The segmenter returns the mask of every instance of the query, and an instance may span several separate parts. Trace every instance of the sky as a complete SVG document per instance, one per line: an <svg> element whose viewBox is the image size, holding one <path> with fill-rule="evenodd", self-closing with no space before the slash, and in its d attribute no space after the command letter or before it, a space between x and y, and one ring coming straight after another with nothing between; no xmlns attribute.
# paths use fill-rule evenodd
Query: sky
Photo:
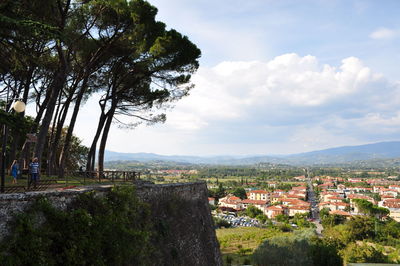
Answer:
<svg viewBox="0 0 400 266"><path fill-rule="evenodd" d="M246 1L240 0L150 0L149 2L158 8L157 20L185 35L202 50L199 70L192 78L193 88L189 96L176 103L174 108L166 110L167 118L166 123L151 126L141 125L132 130L122 129L113 124L107 143L107 150L132 153L143 152L171 155L223 155L290 154L347 145L355 145L400 139L400 79L399 75L400 49L400 1L394 0L250 0ZM99 109L93 96L81 110L75 132L85 145L90 145L97 123Z"/></svg>

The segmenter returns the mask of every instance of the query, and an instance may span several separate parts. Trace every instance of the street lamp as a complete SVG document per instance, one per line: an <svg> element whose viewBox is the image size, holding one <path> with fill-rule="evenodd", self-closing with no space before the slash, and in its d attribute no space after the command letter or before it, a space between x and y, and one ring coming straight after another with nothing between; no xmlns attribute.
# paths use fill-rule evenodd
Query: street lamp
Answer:
<svg viewBox="0 0 400 266"><path fill-rule="evenodd" d="M1 188L0 186L1 193L4 193L5 187L5 176L6 158L6 154L7 134L7 127L5 123L3 126L3 132L2 147L2 151L1 170ZM25 104L23 101L19 100L17 100L13 105L13 110L14 108L15 112L20 113L25 111ZM8 102L8 98L7 96L7 100Z"/></svg>
<svg viewBox="0 0 400 266"><path fill-rule="evenodd" d="M25 103L23 101L19 100L15 101L15 102L13 106L13 109L18 113L24 112L25 110Z"/></svg>

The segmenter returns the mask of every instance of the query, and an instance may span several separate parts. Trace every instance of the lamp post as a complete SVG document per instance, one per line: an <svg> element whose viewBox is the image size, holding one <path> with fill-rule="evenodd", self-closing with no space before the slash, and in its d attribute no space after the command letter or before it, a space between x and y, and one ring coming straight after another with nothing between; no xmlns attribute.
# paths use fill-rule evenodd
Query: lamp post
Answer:
<svg viewBox="0 0 400 266"><path fill-rule="evenodd" d="M2 146L2 151L1 170L1 182L0 189L1 193L4 193L5 187L5 176L6 160L6 156L7 138L8 132L6 124L4 124L3 127ZM13 104L13 109L18 113L25 111L25 103L19 100L18 100ZM7 95L7 102L8 100L8 93Z"/></svg>

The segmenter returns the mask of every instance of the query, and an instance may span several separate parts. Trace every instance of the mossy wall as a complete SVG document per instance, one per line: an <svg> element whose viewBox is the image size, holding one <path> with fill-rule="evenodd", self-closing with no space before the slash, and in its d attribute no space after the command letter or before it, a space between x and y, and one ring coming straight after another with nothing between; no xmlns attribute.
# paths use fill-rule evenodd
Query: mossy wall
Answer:
<svg viewBox="0 0 400 266"><path fill-rule="evenodd" d="M41 228L37 226L30 228L30 220L38 209L46 219L55 220L70 226L69 231L65 231L65 226L60 229L61 234L72 235L73 240L67 239L69 245L74 245L76 237L78 245L84 244L91 253L90 235L96 235L96 241L99 251L105 252L126 241L128 236L139 241L143 241L143 247L138 243L125 242L125 246L133 247L135 256L131 257L123 250L118 249L104 257L104 265L111 262L115 265L139 265L136 259L143 255L140 265L221 265L221 259L207 199L207 189L205 183L185 183L181 184L155 185L149 184L137 186L135 193L139 201L134 198L126 197L121 191L116 194L111 187L100 186L60 191L38 192L0 195L0 236L3 242L14 241L17 247L24 234L28 234L31 240L35 239L35 233L41 236L48 234L50 239L56 235L58 238L42 243L45 246L53 247L59 245L60 251L67 255L62 259L68 261L67 265L74 265L77 260L68 260L68 252L72 252L57 242L64 243L63 235L58 234L57 227L42 221ZM85 231L86 226L76 225L74 218L91 225L90 231ZM101 225L99 230L103 230L109 237L99 235L92 223ZM63 262L55 260L49 265L59 265ZM115 230L104 225L106 223L116 226ZM21 217L16 228L15 217ZM113 254L123 256L120 258L112 258ZM72 253L73 257L85 253ZM88 259L86 265L94 263ZM122 194L123 202L118 204ZM18 232L10 236L11 231ZM133 213L128 209L136 209ZM120 210L125 215L119 215ZM119 208L119 204L126 207ZM72 251L79 252L79 248ZM124 217L130 217L127 221ZM50 207L45 204L50 203Z"/></svg>
<svg viewBox="0 0 400 266"><path fill-rule="evenodd" d="M209 266L218 265L222 265L219 248L209 207L206 183L201 183L192 183L157 185L145 185L138 188L138 196L146 202L150 204L156 224L160 233L154 245L158 251L158 255L155 259L155 265L205 265Z"/></svg>

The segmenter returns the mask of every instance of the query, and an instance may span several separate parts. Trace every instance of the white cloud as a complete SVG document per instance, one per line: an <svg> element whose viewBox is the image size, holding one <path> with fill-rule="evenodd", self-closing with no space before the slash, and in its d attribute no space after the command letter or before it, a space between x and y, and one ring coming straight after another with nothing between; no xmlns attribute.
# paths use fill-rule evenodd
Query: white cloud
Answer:
<svg viewBox="0 0 400 266"><path fill-rule="evenodd" d="M267 114L273 116L283 116L279 112L297 109L316 111L341 102L347 102L345 109L337 111L342 112L354 107L353 104L360 106L369 101L369 95L374 92L378 93L379 88L370 85L384 83L382 76L374 73L358 59L354 57L350 57L343 60L339 68L327 65L320 65L316 57L308 56L301 57L296 54L286 54L277 57L268 62L253 61L249 62L223 62L212 68L201 68L192 81L197 85L190 96L178 103L176 108L170 116L170 121L175 124L197 121L202 121L198 127L180 125L181 128L191 128L196 130L208 125L207 121L218 120L229 120L244 119L256 113ZM183 120L178 117L180 113L190 114L198 118L187 121ZM362 98L364 103L356 104Z"/></svg>
<svg viewBox="0 0 400 266"><path fill-rule="evenodd" d="M400 84L388 82L381 74L375 73L359 59L355 57L349 57L342 60L339 66L321 64L315 56L300 56L293 53L278 56L269 61L228 61L209 68L202 66L192 80L196 86L189 96L176 103L175 108L167 111L167 120L165 124L152 127L141 126L133 131L120 131L114 128L109 140L109 149L128 152L143 151L170 154L223 154L278 153L299 152L341 145L357 144L394 138L396 133L400 131L400 115L398 108L400 101ZM88 122L85 127L90 127Z"/></svg>
<svg viewBox="0 0 400 266"><path fill-rule="evenodd" d="M390 29L382 27L382 28L377 29L370 34L369 37L373 39L391 39L397 36L398 34L399 33L395 30Z"/></svg>

